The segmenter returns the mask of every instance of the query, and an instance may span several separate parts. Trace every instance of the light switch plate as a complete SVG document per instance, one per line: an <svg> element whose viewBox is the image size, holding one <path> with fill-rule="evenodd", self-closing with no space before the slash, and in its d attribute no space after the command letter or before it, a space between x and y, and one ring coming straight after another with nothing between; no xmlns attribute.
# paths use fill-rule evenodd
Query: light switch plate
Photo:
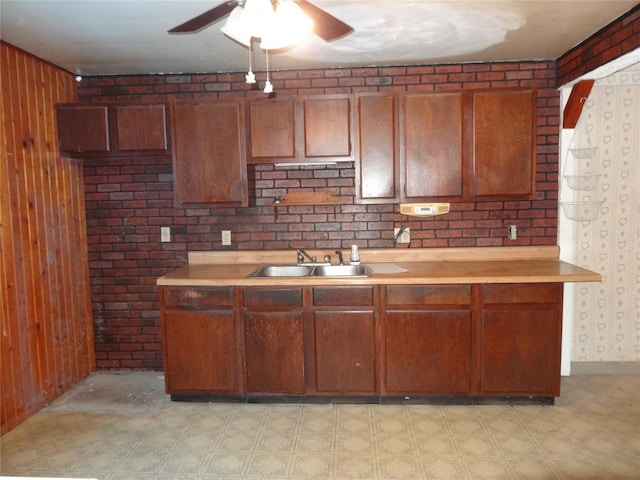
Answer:
<svg viewBox="0 0 640 480"><path fill-rule="evenodd" d="M161 227L161 233L160 231L161 237L161 242L169 242L171 241L170 234L170 227Z"/></svg>
<svg viewBox="0 0 640 480"><path fill-rule="evenodd" d="M229 230L223 230L221 236L222 244L223 246L227 246L231 245L231 231Z"/></svg>

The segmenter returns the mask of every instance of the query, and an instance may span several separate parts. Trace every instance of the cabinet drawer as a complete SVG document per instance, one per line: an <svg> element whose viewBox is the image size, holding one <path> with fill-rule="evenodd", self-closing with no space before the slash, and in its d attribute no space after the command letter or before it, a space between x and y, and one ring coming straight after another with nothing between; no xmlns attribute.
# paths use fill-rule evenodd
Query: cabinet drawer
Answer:
<svg viewBox="0 0 640 480"><path fill-rule="evenodd" d="M203 309L207 309L223 307L233 307L233 292L232 288L197 288L185 287L183 288L164 288L163 298L165 307L181 307Z"/></svg>
<svg viewBox="0 0 640 480"><path fill-rule="evenodd" d="M286 288L278 289L274 288L264 289L253 289L249 288L244 290L244 305L248 307L255 306L265 307L286 306L302 306L302 288Z"/></svg>
<svg viewBox="0 0 640 480"><path fill-rule="evenodd" d="M531 284L497 284L483 285L482 289L483 301L484 304L506 304L529 303L537 303L554 304L561 301L562 291L562 284L556 283L535 283Z"/></svg>
<svg viewBox="0 0 640 480"><path fill-rule="evenodd" d="M438 304L453 305L466 305L471 303L471 285L436 285L432 286L418 285L413 286L386 286L386 301L387 305L434 305Z"/></svg>
<svg viewBox="0 0 640 480"><path fill-rule="evenodd" d="M374 303L374 287L313 287L313 306L372 306Z"/></svg>

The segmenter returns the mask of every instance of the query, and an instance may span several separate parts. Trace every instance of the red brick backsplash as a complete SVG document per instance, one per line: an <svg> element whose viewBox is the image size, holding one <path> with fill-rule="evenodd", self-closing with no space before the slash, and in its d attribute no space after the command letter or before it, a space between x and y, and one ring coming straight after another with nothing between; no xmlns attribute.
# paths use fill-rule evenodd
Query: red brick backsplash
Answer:
<svg viewBox="0 0 640 480"><path fill-rule="evenodd" d="M188 251L236 249L348 249L353 242L363 248L393 248L393 228L404 224L411 228L411 247L455 247L521 245L556 245L557 230L559 95L556 86L555 62L502 63L291 71L273 72L271 79L278 94L341 93L365 91L409 92L516 87L536 87L538 91L537 128L537 198L531 201L501 201L451 204L451 213L430 219L401 216L396 205L360 205L353 202L355 173L353 162L324 167L276 167L272 165L249 165L250 192L253 207L243 208L182 207L173 202L172 165L170 156L85 159L84 164L85 192L95 328L97 368L162 369L162 351L156 278L186 264ZM129 101L133 102L263 96L262 92L251 91L241 74L207 74L95 77L84 78L79 88L80 101ZM287 192L317 190L339 196L345 204L335 205L274 207L261 205ZM160 226L171 226L171 243L160 243ZM221 230L232 230L232 247L221 245ZM512 223L518 225L518 240L507 240L507 226Z"/></svg>

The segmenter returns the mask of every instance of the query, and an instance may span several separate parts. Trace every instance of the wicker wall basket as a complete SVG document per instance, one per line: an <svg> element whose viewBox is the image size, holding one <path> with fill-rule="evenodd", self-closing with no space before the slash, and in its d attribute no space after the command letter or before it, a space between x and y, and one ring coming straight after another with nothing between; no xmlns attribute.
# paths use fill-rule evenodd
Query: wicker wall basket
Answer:
<svg viewBox="0 0 640 480"><path fill-rule="evenodd" d="M590 191L595 189L597 185L600 175L595 175L587 174L585 175L566 175L564 176L570 189L575 190L586 191Z"/></svg>
<svg viewBox="0 0 640 480"><path fill-rule="evenodd" d="M595 220L598 216L600 209L600 207L605 201L594 201L592 202L562 202L560 203L567 218L571 220L585 222Z"/></svg>
<svg viewBox="0 0 640 480"><path fill-rule="evenodd" d="M570 148L569 150L575 159L585 159L594 157L598 147L586 147L584 148Z"/></svg>

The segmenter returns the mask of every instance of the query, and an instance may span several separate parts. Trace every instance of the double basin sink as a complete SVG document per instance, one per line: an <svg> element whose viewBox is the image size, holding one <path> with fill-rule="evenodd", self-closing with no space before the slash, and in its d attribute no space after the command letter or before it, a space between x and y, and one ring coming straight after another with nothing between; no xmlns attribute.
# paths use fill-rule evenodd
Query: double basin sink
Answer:
<svg viewBox="0 0 640 480"><path fill-rule="evenodd" d="M368 277L368 272L365 265L299 265L270 265L262 267L249 275L251 277L263 277L267 278L276 277Z"/></svg>

